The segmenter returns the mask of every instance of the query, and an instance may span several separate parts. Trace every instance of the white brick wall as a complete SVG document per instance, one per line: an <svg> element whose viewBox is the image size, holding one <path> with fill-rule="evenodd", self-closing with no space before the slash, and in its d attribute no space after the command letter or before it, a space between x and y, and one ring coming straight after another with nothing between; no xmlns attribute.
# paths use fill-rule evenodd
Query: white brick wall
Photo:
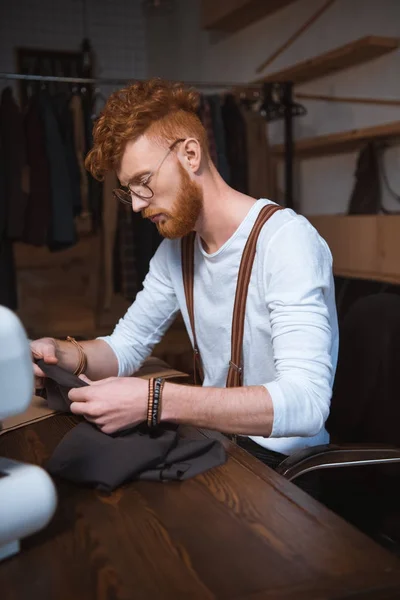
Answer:
<svg viewBox="0 0 400 600"><path fill-rule="evenodd" d="M81 41L84 36L83 0L13 0L13 2L0 1L0 72L16 72L14 48L19 47L32 47L75 51L79 50ZM146 76L147 69L146 64L145 32L140 0L86 0L87 20L87 35L91 41L95 53L97 66L96 75L100 77L141 78ZM4 81L0 81L0 88L5 85Z"/></svg>

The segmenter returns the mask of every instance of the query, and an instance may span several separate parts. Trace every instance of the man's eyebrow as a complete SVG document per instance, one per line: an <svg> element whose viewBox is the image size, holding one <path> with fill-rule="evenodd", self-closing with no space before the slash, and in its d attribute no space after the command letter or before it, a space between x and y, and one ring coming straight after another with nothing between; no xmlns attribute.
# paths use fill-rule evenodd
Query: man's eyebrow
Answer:
<svg viewBox="0 0 400 600"><path fill-rule="evenodd" d="M147 175L151 172L150 171L146 169L147 170L142 170L138 172L134 175L130 177L127 181L127 185L131 184L132 183L145 175Z"/></svg>

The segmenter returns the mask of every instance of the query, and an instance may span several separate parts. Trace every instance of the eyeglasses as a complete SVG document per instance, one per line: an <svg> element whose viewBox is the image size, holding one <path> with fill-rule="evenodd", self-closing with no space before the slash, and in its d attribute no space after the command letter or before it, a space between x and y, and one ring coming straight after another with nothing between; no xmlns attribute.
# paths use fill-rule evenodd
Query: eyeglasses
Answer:
<svg viewBox="0 0 400 600"><path fill-rule="evenodd" d="M158 171L169 155L178 143L185 141L185 137L174 141L169 147L167 152L154 170L145 176L143 180L131 183L127 186L121 186L113 190L113 194L120 202L131 205L132 201L132 195L144 200L150 200L155 194L148 184L150 180Z"/></svg>

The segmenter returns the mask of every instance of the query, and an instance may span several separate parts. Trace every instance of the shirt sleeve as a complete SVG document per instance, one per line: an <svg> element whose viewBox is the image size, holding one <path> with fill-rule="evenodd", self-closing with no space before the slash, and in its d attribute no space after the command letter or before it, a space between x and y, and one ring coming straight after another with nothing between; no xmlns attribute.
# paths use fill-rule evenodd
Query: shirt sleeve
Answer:
<svg viewBox="0 0 400 600"><path fill-rule="evenodd" d="M119 367L118 376L129 376L138 370L143 362L150 354L153 348L161 339L163 335L172 323L178 311L178 303L169 272L168 260L171 249L169 240L164 240L159 247L150 263L149 272L145 278L143 290L138 293L134 302L123 317L119 321L111 335L97 338L107 342L117 357Z"/></svg>
<svg viewBox="0 0 400 600"><path fill-rule="evenodd" d="M331 254L327 245L310 223L303 218L298 217L282 225L270 241L265 255L264 272L265 300L270 316L273 350L276 374L275 380L264 384L272 398L274 417L271 437L314 436L322 429L329 413L334 371L332 356L333 333L332 328L332 317L336 320L336 309L333 301L334 315L330 315L327 298L334 296Z"/></svg>

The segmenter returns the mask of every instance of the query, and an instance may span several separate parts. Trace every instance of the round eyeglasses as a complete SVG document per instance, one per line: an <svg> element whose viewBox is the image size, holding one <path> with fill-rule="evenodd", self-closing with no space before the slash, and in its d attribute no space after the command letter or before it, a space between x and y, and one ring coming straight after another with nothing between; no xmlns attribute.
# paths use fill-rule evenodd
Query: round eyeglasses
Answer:
<svg viewBox="0 0 400 600"><path fill-rule="evenodd" d="M133 195L144 200L150 200L155 194L148 184L151 178L159 170L166 159L178 143L185 141L185 138L181 138L174 141L169 147L167 152L154 170L148 174L141 180L132 182L127 186L121 186L113 190L114 195L120 202L131 205Z"/></svg>

